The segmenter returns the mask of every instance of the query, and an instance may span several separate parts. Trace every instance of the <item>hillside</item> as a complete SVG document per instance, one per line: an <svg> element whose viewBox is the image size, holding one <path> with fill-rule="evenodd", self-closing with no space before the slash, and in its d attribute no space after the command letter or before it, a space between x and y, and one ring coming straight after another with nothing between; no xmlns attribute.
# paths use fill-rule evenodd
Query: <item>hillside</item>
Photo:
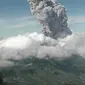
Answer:
<svg viewBox="0 0 85 85"><path fill-rule="evenodd" d="M49 59L47 60L43 59L31 58L25 60L19 61L14 61L16 65L12 67L8 68L2 68L1 71L3 72L4 80L6 84L7 85L85 85L85 59L82 57L74 56L69 59L65 60L59 60Z"/></svg>

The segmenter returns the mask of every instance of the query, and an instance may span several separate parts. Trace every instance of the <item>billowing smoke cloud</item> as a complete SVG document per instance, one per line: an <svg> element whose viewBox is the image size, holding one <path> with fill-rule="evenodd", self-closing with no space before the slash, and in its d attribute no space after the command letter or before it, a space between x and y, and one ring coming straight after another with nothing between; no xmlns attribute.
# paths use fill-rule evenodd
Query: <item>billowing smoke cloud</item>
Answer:
<svg viewBox="0 0 85 85"><path fill-rule="evenodd" d="M68 19L66 13L66 9L63 7L65 6L63 6L55 0L28 0L29 4L30 4L30 8L31 12L37 19L39 21L43 28L43 30L42 30L45 35L48 36L49 36L56 39L59 37L63 37L61 38L68 36L66 35L71 35L72 33L68 27L67 24L68 26L67 21Z"/></svg>

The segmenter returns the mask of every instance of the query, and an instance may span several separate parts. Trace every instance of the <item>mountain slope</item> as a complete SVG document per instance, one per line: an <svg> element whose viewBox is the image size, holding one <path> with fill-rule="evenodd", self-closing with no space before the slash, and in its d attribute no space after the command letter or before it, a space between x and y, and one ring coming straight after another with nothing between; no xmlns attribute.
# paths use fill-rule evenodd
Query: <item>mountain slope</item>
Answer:
<svg viewBox="0 0 85 85"><path fill-rule="evenodd" d="M4 76L4 80L7 84L8 85L12 85L10 84L17 85L85 85L85 59L82 57L74 56L70 58L65 60L47 59L49 60L43 59L31 58L25 60L19 61L13 61L17 64L15 66L8 68L2 68L1 71L3 72Z"/></svg>

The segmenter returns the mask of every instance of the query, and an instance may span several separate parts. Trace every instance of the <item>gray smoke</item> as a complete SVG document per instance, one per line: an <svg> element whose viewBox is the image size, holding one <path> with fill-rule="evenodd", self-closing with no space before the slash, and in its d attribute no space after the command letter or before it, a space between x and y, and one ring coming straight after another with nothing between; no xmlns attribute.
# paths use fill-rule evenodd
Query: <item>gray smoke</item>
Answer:
<svg viewBox="0 0 85 85"><path fill-rule="evenodd" d="M72 33L70 29L69 30L67 22L68 18L66 14L66 9L63 7L65 6L63 6L59 3L57 2L59 1L51 0L28 0L29 4L30 4L30 8L31 12L37 19L39 21L43 28L42 32L47 36L49 36L56 39L60 37L63 38L67 36L67 35L71 35Z"/></svg>

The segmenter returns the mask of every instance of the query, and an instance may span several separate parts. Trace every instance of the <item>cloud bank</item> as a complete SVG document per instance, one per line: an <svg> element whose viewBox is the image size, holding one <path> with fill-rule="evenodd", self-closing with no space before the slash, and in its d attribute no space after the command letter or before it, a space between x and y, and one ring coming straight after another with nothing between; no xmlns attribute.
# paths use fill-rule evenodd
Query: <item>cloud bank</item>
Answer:
<svg viewBox="0 0 85 85"><path fill-rule="evenodd" d="M85 51L84 53L85 45L85 33L79 34L81 33L74 33L70 36L67 36L67 37L63 39L59 38L56 40L46 36L45 35L40 33L41 34L39 34L35 32L33 33L29 33L22 35L15 36L5 39L1 40L0 43L0 64L1 62L3 66L4 66L4 63L8 63L9 66L11 62L13 66L13 62L9 61L10 59L14 60L18 60L25 59L31 56L34 56L41 59L43 58L48 59L46 58L50 59L48 58L61 59L65 59L71 57L73 55L79 55L85 57ZM2 61L3 61L4 61L3 64Z"/></svg>

